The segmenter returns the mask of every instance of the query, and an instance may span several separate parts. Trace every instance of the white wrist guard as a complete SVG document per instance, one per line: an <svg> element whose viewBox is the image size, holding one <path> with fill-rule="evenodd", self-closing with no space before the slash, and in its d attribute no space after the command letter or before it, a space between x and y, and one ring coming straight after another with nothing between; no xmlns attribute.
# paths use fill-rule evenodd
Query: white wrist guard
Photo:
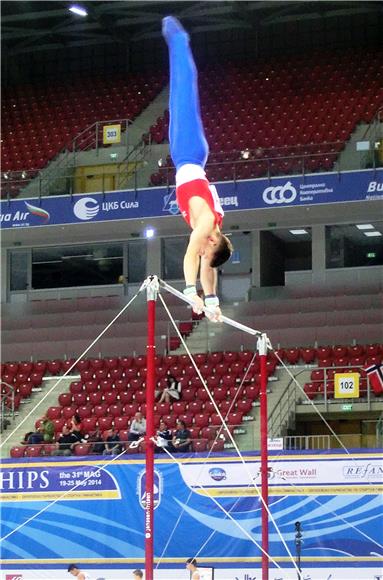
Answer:
<svg viewBox="0 0 383 580"><path fill-rule="evenodd" d="M192 285L188 285L183 291L183 293L186 297L190 297L196 295L197 293L197 291L196 286Z"/></svg>
<svg viewBox="0 0 383 580"><path fill-rule="evenodd" d="M218 296L212 294L206 296L204 302L206 307L209 308L213 308L218 307L220 303L219 300Z"/></svg>

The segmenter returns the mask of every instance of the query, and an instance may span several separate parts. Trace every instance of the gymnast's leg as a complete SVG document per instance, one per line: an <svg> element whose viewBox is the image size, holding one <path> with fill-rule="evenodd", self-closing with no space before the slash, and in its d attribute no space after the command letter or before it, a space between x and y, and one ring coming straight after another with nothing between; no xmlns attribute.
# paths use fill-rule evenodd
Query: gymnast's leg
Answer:
<svg viewBox="0 0 383 580"><path fill-rule="evenodd" d="M170 70L170 100L169 104L170 114L169 139L171 156L177 171L185 164L196 164L203 168L206 163L209 151L201 119L198 89L198 75L189 43L189 36L180 23L176 18L170 16L163 19L163 35L168 45Z"/></svg>

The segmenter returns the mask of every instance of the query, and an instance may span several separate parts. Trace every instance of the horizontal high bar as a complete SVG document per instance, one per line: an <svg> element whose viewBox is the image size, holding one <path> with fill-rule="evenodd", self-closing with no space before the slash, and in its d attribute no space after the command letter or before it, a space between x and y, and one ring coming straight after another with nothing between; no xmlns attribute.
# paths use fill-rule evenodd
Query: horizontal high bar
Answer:
<svg viewBox="0 0 383 580"><path fill-rule="evenodd" d="M261 331L253 329L238 322L226 316L222 315L220 319L223 322L242 331L254 336L262 336L263 333ZM167 291L193 307L193 300L186 296L181 292L171 286L162 280L158 278L159 285ZM207 312L211 313L212 311L205 307L202 310L206 313Z"/></svg>

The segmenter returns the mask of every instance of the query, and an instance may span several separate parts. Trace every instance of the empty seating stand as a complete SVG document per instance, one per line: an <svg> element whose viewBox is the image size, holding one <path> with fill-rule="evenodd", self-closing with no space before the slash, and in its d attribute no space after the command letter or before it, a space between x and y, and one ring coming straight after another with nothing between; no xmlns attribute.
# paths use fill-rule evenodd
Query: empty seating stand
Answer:
<svg viewBox="0 0 383 580"><path fill-rule="evenodd" d="M2 172L10 171L39 170L46 166L61 150L71 148L73 140L79 133L96 122L111 119L127 119L134 120L150 103L160 91L166 83L165 73L158 72L153 74L121 74L100 77L78 78L64 82L30 85L22 85L4 90L2 102Z"/></svg>
<svg viewBox="0 0 383 580"><path fill-rule="evenodd" d="M358 123L372 120L383 100L383 64L382 52L352 51L280 57L242 65L228 65L218 71L212 67L200 71L199 77L205 129L210 147L208 174L210 181L256 178L268 175L277 175L316 171L331 171L340 152ZM161 143L167 140L169 116L167 111L150 129L151 137L154 142ZM151 176L152 185L174 183L174 171L168 158L167 166ZM240 152L247 149L251 152L249 158L241 160ZM211 78L215 79L212 87Z"/></svg>

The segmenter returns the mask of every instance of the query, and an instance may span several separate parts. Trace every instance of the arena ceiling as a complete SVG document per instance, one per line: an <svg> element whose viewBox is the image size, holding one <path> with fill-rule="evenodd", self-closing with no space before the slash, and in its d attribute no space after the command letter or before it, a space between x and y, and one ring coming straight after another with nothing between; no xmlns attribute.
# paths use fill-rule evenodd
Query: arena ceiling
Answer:
<svg viewBox="0 0 383 580"><path fill-rule="evenodd" d="M45 51L115 43L127 44L160 37L160 19L171 12L181 18L191 33L239 29L255 29L290 21L324 19L377 12L382 12L382 1L328 1L324 0L310 1L302 0L298 1L278 0L269 1L255 0L216 1L212 0L203 2L195 1L172 2L159 0L124 1L114 0L90 0L71 2L58 0L42 1L2 0L1 5L1 29L3 53L8 57L21 54L41 53ZM84 7L89 12L87 17L76 16L68 11L69 6L75 3Z"/></svg>

